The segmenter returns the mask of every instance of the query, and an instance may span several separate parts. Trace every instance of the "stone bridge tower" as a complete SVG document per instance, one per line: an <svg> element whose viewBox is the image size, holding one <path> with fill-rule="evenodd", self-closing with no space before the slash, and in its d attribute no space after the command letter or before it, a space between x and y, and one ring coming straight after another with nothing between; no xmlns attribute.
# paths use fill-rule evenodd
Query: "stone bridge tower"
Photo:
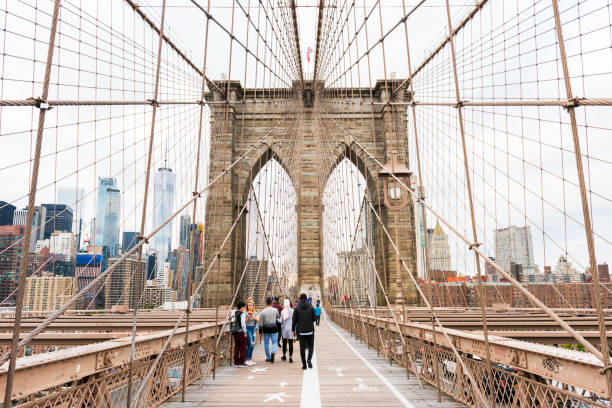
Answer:
<svg viewBox="0 0 612 408"><path fill-rule="evenodd" d="M394 214L384 205L383 184L378 177L380 166L361 149L360 145L374 155L380 163L390 162L393 152L408 166L408 150L406 134L406 102L409 98L408 93L398 87L402 80L378 80L374 88L323 89L322 85L307 81L303 85L296 83L289 96L286 89L243 89L239 81L218 81L219 88L229 89L228 97L215 91L207 95L210 108L211 136L209 178L219 175L263 138L267 141L250 160L242 160L223 175L210 190L206 206L205 239L203 271L210 270L201 292L201 307L215 305L219 294L221 304L229 304L246 261L246 205L252 181L260 169L272 158L287 170L297 194L298 268L298 290L317 295L324 290L322 253L322 186L338 164L345 158L353 162L367 181L369 199L378 210L388 233L395 237ZM379 222L374 222L374 262L390 300L394 302L398 292L396 284L396 254ZM399 212L399 244L402 257L416 277L416 256L413 205L408 205ZM320 163L319 132L325 132L326 141L333 140L337 151L324 153L336 155L336 161ZM403 293L408 305L418 302L416 292L408 277L403 276ZM300 145L288 147L289 138ZM299 138L289 136L296 131L300 132ZM379 304L384 301L379 290ZM217 256L215 264L208 268Z"/></svg>

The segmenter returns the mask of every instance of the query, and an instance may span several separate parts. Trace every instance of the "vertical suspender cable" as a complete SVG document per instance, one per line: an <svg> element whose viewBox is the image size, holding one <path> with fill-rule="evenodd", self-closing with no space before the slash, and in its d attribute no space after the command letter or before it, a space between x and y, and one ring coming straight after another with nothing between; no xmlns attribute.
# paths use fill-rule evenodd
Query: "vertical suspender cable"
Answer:
<svg viewBox="0 0 612 408"><path fill-rule="evenodd" d="M3 407L10 407L16 361L18 354L18 347L21 325L21 321L29 257L29 251L28 247L32 230L32 225L34 214L34 208L36 195L43 135L46 111L48 110L47 100L48 96L55 40L61 0L55 0L51 26L42 92L40 100L38 102L39 114L32 176L30 187L24 238L23 239L23 253L20 263L13 335L11 340L10 357Z"/></svg>
<svg viewBox="0 0 612 408"><path fill-rule="evenodd" d="M195 222L197 206L197 199L199 198L198 189L201 149L202 129L203 125L204 105L204 96L206 84L206 71L208 36L209 20L207 17L204 44L204 50L203 73L202 78L200 100L199 118L195 176L193 194L192 223L195 227ZM195 233L195 228L191 227L191 235L189 251L189 264L186 297L187 301L186 310L186 324L183 359L181 402L185 402L185 391L187 383L187 365L189 321L191 310L191 299L192 293L191 276L195 263L194 249ZM209 0L207 9L210 10L210 0Z"/></svg>
<svg viewBox="0 0 612 408"><path fill-rule="evenodd" d="M457 104L456 106L462 144L463 160L471 219L473 241L472 246L478 246L476 224L472 190L468 162L464 127L458 77L456 58L454 43L454 31L452 26L449 1L450 0L446 0L446 10L449 34L449 43L451 52L455 90L456 100ZM481 266L479 257L475 253L474 258L478 279L479 296L485 346L485 354L489 378L493 378L492 365L490 355L490 346L488 334L488 329L486 313L487 293L484 289L482 282ZM489 395L491 399L491 405L494 405L494 398L492 381L488 381Z"/></svg>
<svg viewBox="0 0 612 408"><path fill-rule="evenodd" d="M162 7L158 47L155 82L152 103L152 111L149 141L147 164L141 221L140 230L140 239L144 239L144 232L146 217L150 176L151 163L152 159L157 107L157 102L159 83L163 39L166 5L166 0L162 0ZM133 319L131 347L129 367L128 384L126 406L129 408L131 404L132 384L134 372L135 348L137 317L140 300L141 282L142 266L141 268L142 252L142 244L138 250L138 256L133 285L134 289Z"/></svg>
<svg viewBox="0 0 612 408"><path fill-rule="evenodd" d="M608 395L612 398L612 367L610 363L610 356L605 323L601 300L601 292L599 282L599 275L595 252L593 233L588 200L587 196L580 143L576 120L574 99L571 86L571 79L567 59L563 34L557 0L552 0L556 28L567 97L568 101L567 109L570 119L578 177L582 206L591 273L593 282L594 301L598 317L598 327L600 334L601 357L608 382Z"/></svg>

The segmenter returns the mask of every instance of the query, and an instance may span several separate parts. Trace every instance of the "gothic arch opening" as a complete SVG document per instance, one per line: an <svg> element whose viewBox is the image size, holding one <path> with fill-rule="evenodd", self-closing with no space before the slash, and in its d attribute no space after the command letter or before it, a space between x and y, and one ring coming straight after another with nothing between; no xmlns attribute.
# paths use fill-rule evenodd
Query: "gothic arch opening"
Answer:
<svg viewBox="0 0 612 408"><path fill-rule="evenodd" d="M353 162L345 156L338 161L327 179L322 195L322 226L323 272L327 296L335 303L350 299L354 305L376 304L376 279L373 265L374 251L373 218L366 197L366 178Z"/></svg>
<svg viewBox="0 0 612 408"><path fill-rule="evenodd" d="M284 295L293 294L296 289L298 261L297 256L297 194L287 171L276 158L271 155L267 161L258 169L248 190L245 204L247 208L245 234L245 254L247 262L240 295L246 300L251 296L259 307L263 304L267 295Z"/></svg>

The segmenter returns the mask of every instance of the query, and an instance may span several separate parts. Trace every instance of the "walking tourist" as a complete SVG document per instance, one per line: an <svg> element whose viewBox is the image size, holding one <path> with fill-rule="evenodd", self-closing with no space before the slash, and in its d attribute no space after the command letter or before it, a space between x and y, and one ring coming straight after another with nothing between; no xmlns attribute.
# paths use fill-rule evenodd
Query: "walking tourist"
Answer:
<svg viewBox="0 0 612 408"><path fill-rule="evenodd" d="M257 325L260 320L259 315L256 311L253 299L249 298L247 302L246 311L246 321L247 337L246 360L245 364L250 366L256 364L252 359L253 350L256 341L256 337Z"/></svg>
<svg viewBox="0 0 612 408"><path fill-rule="evenodd" d="M279 301L279 297L275 295L272 305L278 312L280 317L282 312L283 308ZM280 322L281 321L277 322L278 341L278 345L280 348L281 344L281 326Z"/></svg>
<svg viewBox="0 0 612 408"><path fill-rule="evenodd" d="M315 312L316 324L318 326L320 325L321 309L320 305L320 301L317 301L316 306L314 309Z"/></svg>
<svg viewBox="0 0 612 408"><path fill-rule="evenodd" d="M293 344L295 337L293 334L292 329L293 315L294 311L288 298L285 298L283 306L283 310L281 314L281 323L282 345L282 349L283 355L281 359L286 362L286 353L288 347L289 355L289 363L293 363Z"/></svg>
<svg viewBox="0 0 612 408"><path fill-rule="evenodd" d="M266 360L267 362L274 363L274 358L277 351L278 341L278 333L277 324L280 318L278 310L272 306L272 298L268 297L266 300L267 307L260 312L259 317L263 329L264 343L264 347L267 359ZM270 347L269 342L272 342L272 349L270 352Z"/></svg>
<svg viewBox="0 0 612 408"><path fill-rule="evenodd" d="M245 303L241 301L237 304L237 309L234 313L230 328L234 341L234 365L236 368L243 367L247 367L245 360L247 343L246 339L247 335L246 322Z"/></svg>
<svg viewBox="0 0 612 408"><path fill-rule="evenodd" d="M300 300L294 311L292 321L292 330L299 340L300 348L300 353L302 364L302 369L311 368L313 367L312 360L314 349L314 326L313 322L316 320L314 310L311 304L308 303L308 299L306 294L302 293L300 296ZM306 350L308 350L308 356L306 359Z"/></svg>

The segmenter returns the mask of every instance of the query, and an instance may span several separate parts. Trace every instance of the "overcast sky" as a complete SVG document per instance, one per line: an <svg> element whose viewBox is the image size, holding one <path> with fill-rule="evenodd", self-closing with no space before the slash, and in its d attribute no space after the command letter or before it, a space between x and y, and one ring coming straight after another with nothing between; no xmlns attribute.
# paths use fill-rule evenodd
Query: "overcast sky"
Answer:
<svg viewBox="0 0 612 408"><path fill-rule="evenodd" d="M468 156L472 178L479 238L488 254L494 255L493 229L513 225L530 225L537 265L555 265L558 256L566 252L581 267L588 265L569 116L560 107L464 107L464 119ZM98 177L116 177L122 196L122 230L139 229L151 111L151 106L101 106L97 107L56 107L47 116L36 203L53 201L59 186L76 186L85 189L84 231L88 231L88 214L93 214ZM471 101L501 99L566 99L550 1L491 0L455 40L462 99ZM125 2L119 0L63 1L49 99L112 100L146 100L152 98L157 38ZM419 106L416 110L423 174L429 204L471 239L459 128L455 107ZM1 99L23 99L40 96L52 4L51 0L16 0L1 4ZM612 16L606 0L560 1L574 96L605 99L612 94ZM612 123L609 107L579 107L577 113L599 262L611 260L612 188L608 174L612 174L610 131ZM163 165L167 145L168 165L176 174L175 208L192 198L199 112L199 105L163 105L158 109L152 170ZM28 107L4 107L0 112L0 199L25 206L39 111ZM206 73L215 80L225 76L243 82L248 86L281 86L294 73L280 51L274 70L281 77L263 80L263 68L255 69L255 59L234 42L230 71L229 38L216 24L210 24ZM408 75L404 32L402 25L385 39L384 63L381 46L372 49L369 75L365 57L360 64L360 84L356 66L349 76L334 81L341 69L333 66L337 57L330 57L326 78L330 83L366 86L387 74L403 78ZM199 68L203 66L205 15L188 0L168 0L165 31ZM408 18L412 65L416 68L447 34L446 13L442 0L429 0ZM174 53L164 46L159 100L199 100L201 78ZM414 77L416 101L454 101L455 96L449 47ZM317 0L297 0L302 64L306 72L313 71L313 60L308 64L305 50L316 45ZM386 0L379 13L376 8L367 24L369 46L402 17L402 0ZM233 33L244 45L249 34L249 49L263 58L264 43L255 41L255 31L235 2ZM468 273L473 269L472 259L462 243L450 234L453 267ZM211 12L221 25L232 30L232 1L212 0ZM455 25L472 9L475 1L453 0L450 7ZM242 6L265 31L265 14L255 0L240 0ZM141 0L142 10L159 24L162 0ZM206 116L203 137L203 159L199 183L202 187L208 171L208 130ZM409 111L410 167L416 171L416 148ZM356 1L357 25L376 2ZM357 38L360 56L367 49L364 29ZM341 17L346 1L327 1ZM204 218L204 206L198 206L198 221ZM410 10L417 2L408 0L405 7ZM206 9L206 0L197 0ZM153 228L149 218L146 230ZM429 215L429 226L436 223ZM357 49L351 48L354 61Z"/></svg>

